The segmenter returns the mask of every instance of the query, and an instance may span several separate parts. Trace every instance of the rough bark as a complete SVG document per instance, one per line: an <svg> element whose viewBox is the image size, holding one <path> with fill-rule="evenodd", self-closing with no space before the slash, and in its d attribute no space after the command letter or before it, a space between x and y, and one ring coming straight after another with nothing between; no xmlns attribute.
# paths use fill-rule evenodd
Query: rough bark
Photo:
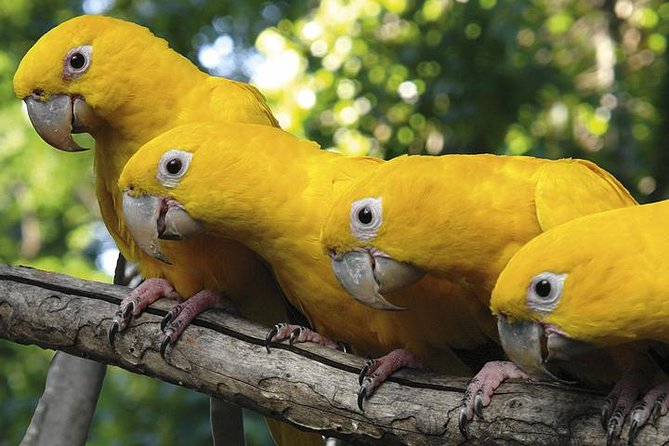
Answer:
<svg viewBox="0 0 669 446"><path fill-rule="evenodd" d="M467 381L417 370L400 371L378 390L366 404L365 413L360 412L356 406L357 372L363 362L362 358L312 345L276 345L268 355L263 345L266 328L220 312L210 311L200 317L189 327L176 345L167 351L167 361L160 357L160 319L174 302L160 300L117 338L115 349L107 343L106 331L114 311L128 288L74 279L67 276L19 267L0 266L0 336L21 343L30 343L93 359L184 386L326 435L340 438L352 444L393 445L491 444L512 445L605 444L604 433L599 421L599 412L604 396L580 390L536 383L508 383L503 385L484 414L484 420L476 420L470 425L473 441L465 442L457 429L460 400ZM636 444L662 444L669 436L669 420L661 418L656 427L648 426L641 431Z"/></svg>

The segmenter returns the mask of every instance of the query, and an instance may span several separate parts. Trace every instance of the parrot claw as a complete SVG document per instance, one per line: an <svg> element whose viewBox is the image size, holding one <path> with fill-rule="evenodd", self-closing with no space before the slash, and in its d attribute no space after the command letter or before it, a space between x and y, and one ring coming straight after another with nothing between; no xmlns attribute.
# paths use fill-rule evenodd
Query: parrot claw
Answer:
<svg viewBox="0 0 669 446"><path fill-rule="evenodd" d="M143 312L145 308L163 296L176 298L179 297L170 283L166 279L151 278L144 281L127 296L122 300L114 315L112 322L108 330L108 339L111 345L114 346L116 334L122 332L129 324L133 317L137 316Z"/></svg>
<svg viewBox="0 0 669 446"><path fill-rule="evenodd" d="M466 440L470 440L470 435L468 425L468 420L467 411L465 407L461 407L458 422L458 427L462 435Z"/></svg>
<svg viewBox="0 0 669 446"><path fill-rule="evenodd" d="M622 425L624 421L625 411L624 406L618 406L608 421L607 426L607 446L611 446L614 442L619 436L622 429Z"/></svg>
<svg viewBox="0 0 669 446"><path fill-rule="evenodd" d="M371 358L368 358L361 369L359 373L358 379L359 381L359 385L362 385L363 381L367 375L368 371L373 367L375 363L375 359Z"/></svg>
<svg viewBox="0 0 669 446"><path fill-rule="evenodd" d="M478 419L483 419L483 407L484 407L482 395L483 393L483 388L481 388L477 393L474 400L474 413Z"/></svg>
<svg viewBox="0 0 669 446"><path fill-rule="evenodd" d="M174 334L174 330L170 329L169 329L165 331L165 336L161 344L160 350L160 354L163 359L166 360L166 351L168 346L172 345L173 342L172 337Z"/></svg>
<svg viewBox="0 0 669 446"><path fill-rule="evenodd" d="M116 334L122 331L126 328L129 323L131 319L135 309L135 305L134 301L129 301L131 302L124 304L126 305L121 304L115 313L110 326L108 330L108 339L111 346L114 347L115 345L115 338Z"/></svg>
<svg viewBox="0 0 669 446"><path fill-rule="evenodd" d="M611 397L610 396L605 399L604 404L601 410L600 415L600 421L602 426L606 431L610 413L611 407L613 403L613 401Z"/></svg>
<svg viewBox="0 0 669 446"><path fill-rule="evenodd" d="M375 376L369 377L369 376L364 378L358 391L357 398L357 403L360 411L364 412L364 402L371 393L369 390L375 388Z"/></svg>
<svg viewBox="0 0 669 446"><path fill-rule="evenodd" d="M131 301L125 308L119 309L121 314L122 318L127 321L131 318L133 313L135 312L136 306L134 301Z"/></svg>
<svg viewBox="0 0 669 446"><path fill-rule="evenodd" d="M305 328L301 326L297 326L294 330L293 329L289 337L289 345L294 345L294 344L304 329Z"/></svg>
<svg viewBox="0 0 669 446"><path fill-rule="evenodd" d="M278 333L281 328L287 324L284 323L277 323L270 329L265 338L265 346L267 350L268 353L270 353L270 346L273 339Z"/></svg>
<svg viewBox="0 0 669 446"><path fill-rule="evenodd" d="M166 328L181 312L183 308L181 304L179 304L171 309L162 319L160 325L161 332L165 332Z"/></svg>
<svg viewBox="0 0 669 446"><path fill-rule="evenodd" d="M667 401L667 392L669 388L669 382L665 382L659 384L648 390L645 394L634 406L630 414L631 425L629 430L628 439L628 445L632 446L642 428L647 424L656 425L657 420L666 410L665 406Z"/></svg>
<svg viewBox="0 0 669 446"><path fill-rule="evenodd" d="M326 337L321 335L307 327L285 323L281 323L277 323L267 334L265 338L265 346L269 353L270 344L274 341L279 342L288 339L290 346L294 345L295 343L312 342L329 348L336 349L338 348L338 344Z"/></svg>
<svg viewBox="0 0 669 446"><path fill-rule="evenodd" d="M118 322L114 321L113 320L108 330L108 339L109 343L113 348L115 345L115 336L116 334L119 330L119 326Z"/></svg>
<svg viewBox="0 0 669 446"><path fill-rule="evenodd" d="M421 365L408 350L396 349L382 357L375 359L368 359L363 366L359 374L360 389L358 393L359 405L362 411L362 400L368 399L381 384L396 371L403 367L421 367ZM359 395L364 391L363 398Z"/></svg>
<svg viewBox="0 0 669 446"><path fill-rule="evenodd" d="M636 419L634 419L631 424L629 431L628 438L628 446L633 446L633 445L640 430L642 426Z"/></svg>
<svg viewBox="0 0 669 446"><path fill-rule="evenodd" d="M337 349L345 353L350 353L350 348L346 343L339 341L335 344L337 344Z"/></svg>
<svg viewBox="0 0 669 446"><path fill-rule="evenodd" d="M466 424L474 418L474 414L479 419L483 419L483 408L489 404L494 393L501 383L508 379L519 379L530 380L529 376L525 373L513 363L508 361L491 361L486 363L476 375L469 383L463 395L460 419L460 431L466 439L468 434L463 433L463 423Z"/></svg>
<svg viewBox="0 0 669 446"><path fill-rule="evenodd" d="M654 402L650 417L652 426L655 426L661 415L662 405L664 401L666 398L666 394L664 395L663 396L661 401L660 398Z"/></svg>

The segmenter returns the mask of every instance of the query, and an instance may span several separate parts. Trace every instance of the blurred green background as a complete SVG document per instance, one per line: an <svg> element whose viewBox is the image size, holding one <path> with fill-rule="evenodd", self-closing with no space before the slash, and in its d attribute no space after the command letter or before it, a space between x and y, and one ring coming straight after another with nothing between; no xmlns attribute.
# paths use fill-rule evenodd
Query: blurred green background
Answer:
<svg viewBox="0 0 669 446"><path fill-rule="evenodd" d="M252 82L264 92L284 129L349 154L371 154L388 158L403 153L465 153L488 152L556 158L573 156L593 160L616 175L642 203L665 198L669 195L669 88L667 40L669 33L669 3L640 0L459 0L259 1L155 0L17 0L0 2L0 228L0 262L22 264L107 282L117 254L100 221L94 194L91 153L68 154L52 150L36 136L10 86L19 59L40 35L60 22L83 13L103 13L143 24L210 73ZM110 367L90 436L90 445L153 445L210 444L207 397ZM0 446L19 443L43 386L52 352L0 341ZM247 417L249 444L263 445L269 442L258 417Z"/></svg>

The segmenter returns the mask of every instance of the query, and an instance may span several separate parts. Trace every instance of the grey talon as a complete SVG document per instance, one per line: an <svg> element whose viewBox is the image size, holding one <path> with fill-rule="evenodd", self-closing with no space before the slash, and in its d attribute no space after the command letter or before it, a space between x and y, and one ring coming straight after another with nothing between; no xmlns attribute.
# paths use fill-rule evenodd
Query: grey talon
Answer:
<svg viewBox="0 0 669 446"><path fill-rule="evenodd" d="M462 409L461 407L458 423L458 427L461 433L466 440L469 440L470 436L468 426L467 411L465 407L463 407Z"/></svg>
<svg viewBox="0 0 669 446"><path fill-rule="evenodd" d="M618 435L618 420L615 416L609 421L608 425L607 434L607 446L611 446Z"/></svg>
<svg viewBox="0 0 669 446"><path fill-rule="evenodd" d="M357 404L360 410L360 411L364 412L364 410L363 403L367 396L367 392L368 384L366 383L362 385L361 386L358 392L357 399Z"/></svg>
<svg viewBox="0 0 669 446"><path fill-rule="evenodd" d="M359 380L359 385L362 385L363 381L367 375L367 373L372 365L373 365L374 361L373 359L368 359L360 370L358 378Z"/></svg>
<svg viewBox="0 0 669 446"><path fill-rule="evenodd" d="M109 328L108 333L108 338L109 342L112 347L115 347L115 336L118 332L119 326L118 322L114 321L113 321Z"/></svg>
<svg viewBox="0 0 669 446"><path fill-rule="evenodd" d="M650 415L651 423L654 427L656 425L661 413L662 403L663 399L658 398L654 403Z"/></svg>
<svg viewBox="0 0 669 446"><path fill-rule="evenodd" d="M171 345L172 342L171 337L172 333L171 329L169 333L167 333L167 331L163 341L160 348L160 354L163 359L166 359L166 355L165 357L167 347Z"/></svg>
<svg viewBox="0 0 669 446"><path fill-rule="evenodd" d="M121 315L124 320L129 320L134 312L135 308L135 306L134 302L130 302L126 307L121 310Z"/></svg>
<svg viewBox="0 0 669 446"><path fill-rule="evenodd" d="M270 330L267 334L265 340L265 346L268 353L270 353L270 345L274 337L278 332L279 328L279 324L275 324Z"/></svg>
<svg viewBox="0 0 669 446"><path fill-rule="evenodd" d="M293 345L301 333L303 329L302 327L296 327L291 333L289 339L289 345Z"/></svg>
<svg viewBox="0 0 669 446"><path fill-rule="evenodd" d="M168 324L172 321L173 317L171 312L168 312L163 318L161 321L160 326L161 331L165 332L165 330Z"/></svg>
<svg viewBox="0 0 669 446"><path fill-rule="evenodd" d="M607 398L605 401L604 405L602 408L600 415L600 421L604 429L607 431L610 412L610 407L611 401Z"/></svg>
<svg viewBox="0 0 669 446"><path fill-rule="evenodd" d="M476 395L474 401L474 412L477 418L482 419L483 419L483 400L481 395L482 391L483 390L479 390Z"/></svg>
<svg viewBox="0 0 669 446"><path fill-rule="evenodd" d="M629 431L628 440L628 444L629 446L633 446L633 445L640 430L642 426L641 426L637 420L633 420L630 427Z"/></svg>

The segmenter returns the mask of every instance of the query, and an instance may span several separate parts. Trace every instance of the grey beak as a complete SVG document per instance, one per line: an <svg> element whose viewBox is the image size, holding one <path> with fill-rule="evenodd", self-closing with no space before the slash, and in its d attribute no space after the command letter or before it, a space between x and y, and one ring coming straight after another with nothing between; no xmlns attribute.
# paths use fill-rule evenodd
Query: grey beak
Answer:
<svg viewBox="0 0 669 446"><path fill-rule="evenodd" d="M87 131L97 119L93 112L83 99L79 98L72 99L69 95L60 94L52 96L48 101L42 101L35 95L24 98L31 123L37 132L44 141L56 148L64 151L75 152L88 149L80 147L72 138L72 133Z"/></svg>
<svg viewBox="0 0 669 446"><path fill-rule="evenodd" d="M158 223L161 218L161 213L163 208L162 201L159 197L147 195L142 195L134 197L125 192L123 196L123 208L125 220L131 235L139 247L148 254L168 264L172 263L163 255L160 249Z"/></svg>
<svg viewBox="0 0 669 446"><path fill-rule="evenodd" d="M373 308L384 310L401 310L405 309L389 302L383 297L382 292L390 292L414 283L424 275L422 271L412 265L381 256L373 257L367 250L353 250L338 256L332 254L331 259L332 268L341 286L353 297L360 302Z"/></svg>
<svg viewBox="0 0 669 446"><path fill-rule="evenodd" d="M512 361L527 374L539 379L547 379L571 384L573 383L557 377L546 368L542 347L542 343L544 340L544 329L540 324L532 321L522 321L511 323L503 316L498 316L498 330L502 346L508 357Z"/></svg>

